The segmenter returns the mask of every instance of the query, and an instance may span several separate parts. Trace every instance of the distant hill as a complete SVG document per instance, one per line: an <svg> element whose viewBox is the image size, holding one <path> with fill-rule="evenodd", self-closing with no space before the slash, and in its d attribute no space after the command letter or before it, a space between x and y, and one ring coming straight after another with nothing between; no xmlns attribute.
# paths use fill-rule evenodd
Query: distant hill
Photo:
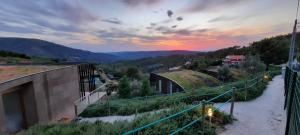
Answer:
<svg viewBox="0 0 300 135"><path fill-rule="evenodd" d="M96 53L88 51L66 47L65 46L50 42L42 40L37 39L17 38L0 38L0 50L10 51L13 52L25 54L29 56L35 56L51 58L66 59L67 61L78 62L93 62L97 63L106 62L110 62L119 60L120 59L116 56L110 54L100 53Z"/></svg>
<svg viewBox="0 0 300 135"><path fill-rule="evenodd" d="M33 56L31 57L24 54L23 54L12 52L0 50L0 65L26 65L31 64L29 65L36 64L58 64L58 63L57 59L45 58Z"/></svg>
<svg viewBox="0 0 300 135"><path fill-rule="evenodd" d="M169 51L140 51L124 52L116 52L108 53L117 56L122 59L125 60L133 60L145 58L154 57L166 56L179 55L189 55L199 53L199 52L194 51L178 50L173 50Z"/></svg>
<svg viewBox="0 0 300 135"><path fill-rule="evenodd" d="M52 58L63 59L72 62L92 62L99 63L103 62L105 63L109 62L113 62L121 60L133 60L152 57L168 56L175 55L189 55L198 53L199 52L189 51L178 50L170 51L143 51L123 52L101 53L97 53L68 47L54 43L42 40L36 39L22 38L6 37L2 37L0 40L0 50L14 52L28 55L29 56L36 56L41 57Z"/></svg>

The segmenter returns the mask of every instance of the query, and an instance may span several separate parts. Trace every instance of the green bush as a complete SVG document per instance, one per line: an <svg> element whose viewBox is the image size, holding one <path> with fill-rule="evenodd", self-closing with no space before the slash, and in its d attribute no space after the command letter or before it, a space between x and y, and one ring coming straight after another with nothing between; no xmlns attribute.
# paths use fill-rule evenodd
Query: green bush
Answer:
<svg viewBox="0 0 300 135"><path fill-rule="evenodd" d="M120 81L118 92L120 98L126 98L130 97L131 93L131 91L128 78L126 77L128 76L123 76Z"/></svg>

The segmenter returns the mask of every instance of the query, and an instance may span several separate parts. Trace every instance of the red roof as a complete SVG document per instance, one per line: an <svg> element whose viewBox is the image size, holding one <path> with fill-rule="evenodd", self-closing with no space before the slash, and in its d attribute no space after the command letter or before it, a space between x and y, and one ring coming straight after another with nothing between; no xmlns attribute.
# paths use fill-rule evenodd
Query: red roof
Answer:
<svg viewBox="0 0 300 135"><path fill-rule="evenodd" d="M245 56L243 55L229 55L225 57L227 58L225 59L234 60L241 60L245 59Z"/></svg>

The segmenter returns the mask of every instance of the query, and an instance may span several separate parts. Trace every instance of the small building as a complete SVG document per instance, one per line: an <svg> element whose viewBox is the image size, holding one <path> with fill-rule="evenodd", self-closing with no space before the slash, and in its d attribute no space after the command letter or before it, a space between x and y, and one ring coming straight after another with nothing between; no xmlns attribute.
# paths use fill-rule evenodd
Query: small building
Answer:
<svg viewBox="0 0 300 135"><path fill-rule="evenodd" d="M155 73L151 73L150 76L150 84L153 88L154 87L157 92L157 93L162 94L172 94L172 93L184 91L183 87L182 87L178 84L172 80L170 79Z"/></svg>
<svg viewBox="0 0 300 135"><path fill-rule="evenodd" d="M245 56L243 55L229 55L225 57L222 62L223 65L237 65L244 61L245 60Z"/></svg>

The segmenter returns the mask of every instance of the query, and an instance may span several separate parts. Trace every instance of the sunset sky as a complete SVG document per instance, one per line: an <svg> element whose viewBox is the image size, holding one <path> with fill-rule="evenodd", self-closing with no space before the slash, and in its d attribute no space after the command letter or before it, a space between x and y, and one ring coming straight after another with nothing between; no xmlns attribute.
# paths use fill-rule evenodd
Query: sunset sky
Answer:
<svg viewBox="0 0 300 135"><path fill-rule="evenodd" d="M263 38L291 32L296 10L297 0L1 0L0 9L0 37L16 37L37 38L76 48L97 52L131 51L150 50L185 50L204 51L217 49L235 45L244 46L252 42Z"/></svg>

